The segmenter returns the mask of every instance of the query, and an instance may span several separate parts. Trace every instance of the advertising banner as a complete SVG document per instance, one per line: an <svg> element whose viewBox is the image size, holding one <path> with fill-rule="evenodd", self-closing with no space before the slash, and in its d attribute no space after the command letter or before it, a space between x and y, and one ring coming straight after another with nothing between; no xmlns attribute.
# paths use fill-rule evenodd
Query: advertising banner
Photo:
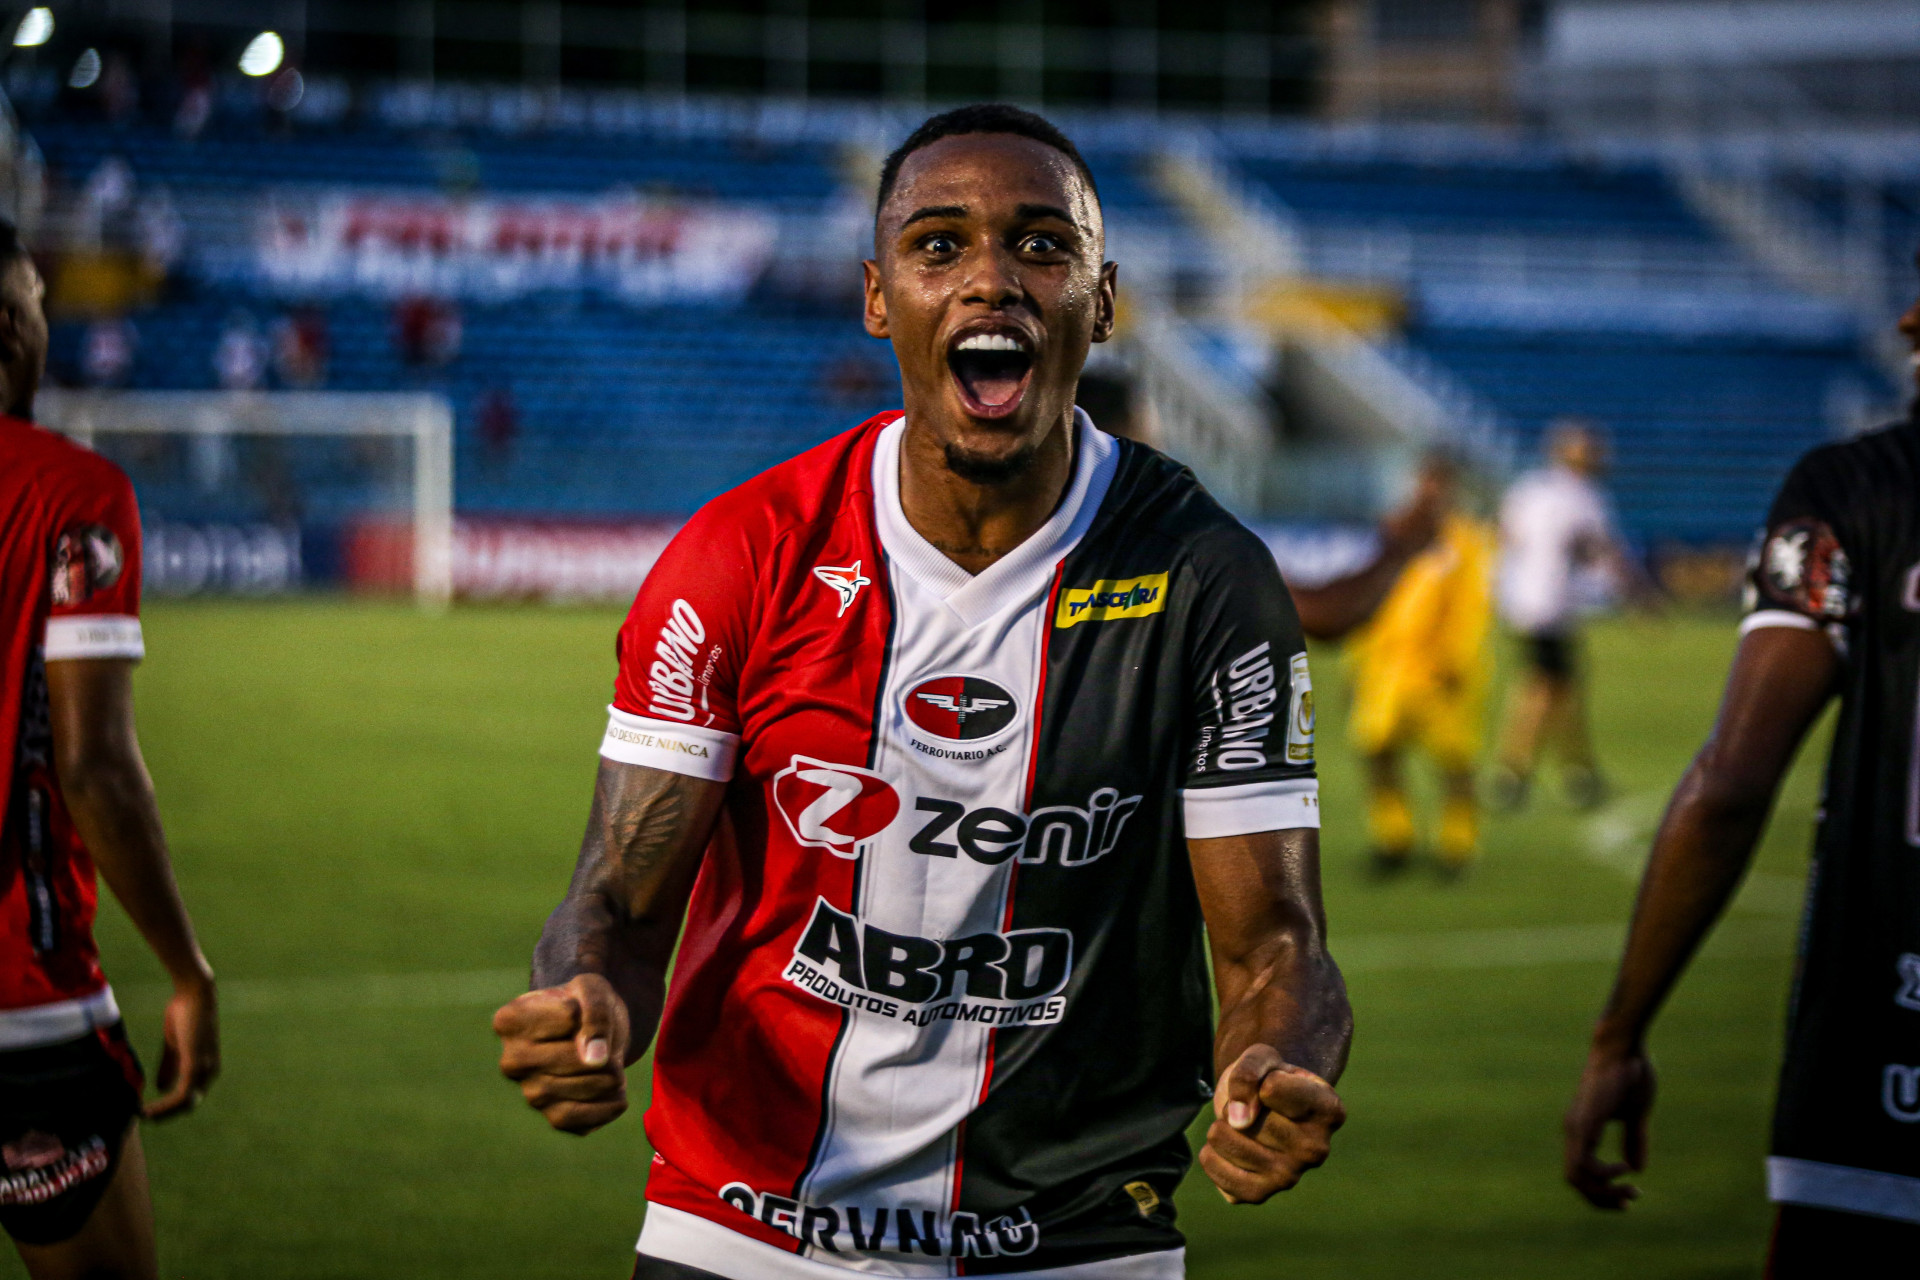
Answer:
<svg viewBox="0 0 1920 1280"><path fill-rule="evenodd" d="M683 202L630 195L590 198L469 199L342 192L312 200L279 196L264 210L257 234L258 270L269 288L292 293L358 292L393 298L413 294L499 299L544 290L600 289L629 301L732 300L746 293L769 262L778 222L770 212L746 206Z"/></svg>

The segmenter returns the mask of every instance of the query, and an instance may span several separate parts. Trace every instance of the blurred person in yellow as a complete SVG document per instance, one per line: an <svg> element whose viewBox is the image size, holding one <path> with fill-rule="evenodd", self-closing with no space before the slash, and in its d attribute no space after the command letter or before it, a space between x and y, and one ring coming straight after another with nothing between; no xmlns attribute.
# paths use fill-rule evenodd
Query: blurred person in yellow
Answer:
<svg viewBox="0 0 1920 1280"><path fill-rule="evenodd" d="M1350 641L1347 652L1354 688L1348 736L1368 762L1368 824L1376 870L1389 873L1405 868L1419 839L1402 772L1402 758L1411 748L1423 749L1441 772L1444 798L1434 845L1443 869L1457 874L1471 862L1477 849L1478 821L1473 782L1489 674L1496 540L1491 527L1458 508L1458 464L1437 451L1424 462L1418 481L1418 501L1440 513L1434 540L1408 563L1372 620Z"/></svg>

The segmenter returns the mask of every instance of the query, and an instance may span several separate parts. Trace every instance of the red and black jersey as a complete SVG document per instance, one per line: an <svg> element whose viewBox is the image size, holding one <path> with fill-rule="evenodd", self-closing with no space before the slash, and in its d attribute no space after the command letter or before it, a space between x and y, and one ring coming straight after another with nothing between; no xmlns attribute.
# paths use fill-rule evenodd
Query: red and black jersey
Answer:
<svg viewBox="0 0 1920 1280"><path fill-rule="evenodd" d="M724 819L699 874L658 1040L647 1131L657 1151L643 1251L729 1276L818 1275L820 1263L896 1275L980 1274L1100 1264L1103 1277L1179 1275L1171 1197L1191 1158L1183 1132L1211 1091L1211 1005L1201 921L1185 839L1318 826L1311 691L1298 619L1268 551L1173 461L1077 420L1073 481L1054 516L1020 547L976 576L961 570L910 527L898 500L902 416L891 413L824 444L708 504L678 535L644 585L621 632L618 690L601 753L610 759L728 782Z"/></svg>
<svg viewBox="0 0 1920 1280"><path fill-rule="evenodd" d="M1912 422L1812 451L1795 466L1778 495L1752 558L1744 629L1785 625L1826 631L1842 658L1841 696L1815 844L1769 1168L1770 1195L1777 1201L1920 1222L1920 710L1920 422Z"/></svg>
<svg viewBox="0 0 1920 1280"><path fill-rule="evenodd" d="M0 759L7 769L0 837L0 1051L57 1043L119 1020L99 965L92 930L97 901L94 866L65 808L54 766L45 662L72 659L143 656L138 616L140 529L131 483L113 463L27 422L0 416Z"/></svg>

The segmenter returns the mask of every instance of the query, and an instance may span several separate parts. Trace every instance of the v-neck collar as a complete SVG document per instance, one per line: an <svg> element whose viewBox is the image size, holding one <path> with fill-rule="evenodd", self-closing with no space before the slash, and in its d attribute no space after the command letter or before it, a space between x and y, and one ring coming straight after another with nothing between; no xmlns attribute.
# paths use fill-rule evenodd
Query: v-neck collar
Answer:
<svg viewBox="0 0 1920 1280"><path fill-rule="evenodd" d="M1075 406L1074 472L1063 499L1048 520L1019 546L975 575L964 570L914 529L904 514L900 494L900 455L907 422L904 414L883 430L874 448L873 485L878 536L894 568L905 573L940 599L970 627L986 620L1013 600L1025 600L1046 587L1055 565L1086 533L1103 502L1117 468L1119 450L1114 438L1097 429L1083 410Z"/></svg>

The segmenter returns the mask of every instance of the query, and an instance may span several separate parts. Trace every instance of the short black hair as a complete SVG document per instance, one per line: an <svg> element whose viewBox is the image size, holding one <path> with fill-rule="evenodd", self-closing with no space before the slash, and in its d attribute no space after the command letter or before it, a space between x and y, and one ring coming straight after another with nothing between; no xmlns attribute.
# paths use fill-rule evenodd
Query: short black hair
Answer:
<svg viewBox="0 0 1920 1280"><path fill-rule="evenodd" d="M911 154L943 138L973 134L1003 134L1028 138L1059 151L1069 159L1098 202L1098 190L1092 172L1074 143L1052 123L1037 114L1009 104L986 103L966 105L935 115L921 124L887 157L882 167L875 209L876 217L894 190L902 164Z"/></svg>

